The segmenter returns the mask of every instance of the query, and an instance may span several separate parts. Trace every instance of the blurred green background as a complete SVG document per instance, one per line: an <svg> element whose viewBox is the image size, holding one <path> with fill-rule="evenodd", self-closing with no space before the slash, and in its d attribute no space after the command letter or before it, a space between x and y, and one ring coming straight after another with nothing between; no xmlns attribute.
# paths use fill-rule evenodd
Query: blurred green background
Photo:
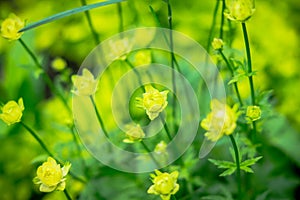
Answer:
<svg viewBox="0 0 300 200"><path fill-rule="evenodd" d="M300 85L300 53L299 49L300 43L299 37L300 29L300 4L298 0L275 1L271 0L256 0L256 13L247 24L250 38L253 58L253 68L258 71L254 79L256 87L261 91L267 91L272 90L270 101L279 115L266 121L262 138L266 147L261 150L265 160L255 168L256 173L251 180L263 193L267 191L269 196L261 199L299 199L300 181L300 150L300 95L299 91ZM63 106L57 99L52 97L44 83L34 75L37 69L32 61L18 42L10 42L0 37L0 100L4 102L21 97L25 99L25 112L23 119L37 130L51 147L65 159L72 157L72 163L80 162L79 156L75 152L76 147L71 143L72 137L66 127L61 125L68 122L70 116L63 112ZM46 70L55 81L64 84L66 89L70 89L70 75L76 73L82 61L95 46L93 38L83 12L42 26L26 32L21 38L37 53ZM41 149L31 136L17 125L7 127L1 120L0 125L0 199L28 199L41 198L42 196L32 184L32 179L35 175L36 163L47 156L40 154ZM192 37L206 48L212 20L212 14L216 1L186 1L172 0L174 29ZM56 13L69 9L80 6L80 0L65 1L43 0L0 0L0 19L4 19L12 12L31 23ZM156 26L155 21L148 8L149 2L158 14L163 27L168 27L166 5L158 0L132 0L122 4L123 16L123 29L127 30L135 27ZM111 5L90 11L97 32L101 41L121 31L117 5ZM107 171L100 184L109 196L114 194L113 190L104 184L108 181L115 182L126 182L140 189L135 192L145 191L146 186L134 185L135 179L129 175ZM197 163L196 169L206 170L213 173L202 178L208 183L214 184L207 193L216 191L218 187L224 187L223 180L218 178L218 173L211 164ZM68 67L62 73L58 73L49 66L54 57L62 57L67 61ZM233 24L235 32L232 47L243 50L243 43L240 26ZM75 194L83 190L85 186L73 180L71 190ZM97 165L87 152L82 150L90 166ZM65 198L58 193L46 195L45 199ZM93 3L98 1L90 0L87 3ZM221 184L215 184L218 179ZM131 199L141 199L143 196ZM110 176L115 178L106 180ZM115 188L119 191L123 188ZM217 149L214 154L218 154Z"/></svg>

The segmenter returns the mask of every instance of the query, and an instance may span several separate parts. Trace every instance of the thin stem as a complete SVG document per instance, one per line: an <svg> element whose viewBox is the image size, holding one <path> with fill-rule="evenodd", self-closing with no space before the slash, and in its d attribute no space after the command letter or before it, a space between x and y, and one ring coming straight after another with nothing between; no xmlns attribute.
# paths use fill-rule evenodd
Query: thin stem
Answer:
<svg viewBox="0 0 300 200"><path fill-rule="evenodd" d="M210 30L208 39L207 43L207 47L206 48L208 52L209 52L209 51L211 44L212 39L215 26L216 23L217 13L219 6L219 2L221 1L217 0L216 0L216 4L214 9L212 23ZM209 57L207 53L206 62L207 64L208 57Z"/></svg>
<svg viewBox="0 0 300 200"><path fill-rule="evenodd" d="M71 196L70 195L66 189L65 188L64 193L65 195L68 200L72 200Z"/></svg>
<svg viewBox="0 0 300 200"><path fill-rule="evenodd" d="M173 104L172 115L175 122L176 120L176 100L175 102L176 86L175 74L174 63L175 57L174 53L174 49L173 32L172 15L172 10L170 2L170 0L166 0L168 9L168 16L169 28L170 48L171 53L170 54L171 63L172 73L172 78L173 96ZM175 126L175 123L174 124Z"/></svg>
<svg viewBox="0 0 300 200"><path fill-rule="evenodd" d="M92 33L95 43L97 46L100 42L99 35L97 33L92 22L91 16L89 11L85 11L84 13L85 13L86 18L88 22L88 24ZM81 0L81 2L82 6L83 6L87 5L86 0Z"/></svg>
<svg viewBox="0 0 300 200"><path fill-rule="evenodd" d="M159 117L160 119L162 124L163 124L165 131L170 141L172 140L172 138L168 127L166 123L166 121L165 123L160 115Z"/></svg>
<svg viewBox="0 0 300 200"><path fill-rule="evenodd" d="M42 148L46 151L48 155L54 158L59 164L63 165L63 163L56 157L54 155L48 148L46 145L35 131L28 126L24 123L21 120L20 124L35 138ZM70 171L69 174L75 179L84 183L86 182L86 181L74 174Z"/></svg>
<svg viewBox="0 0 300 200"><path fill-rule="evenodd" d="M47 73L45 71L35 55L21 38L17 41L19 41L26 51L30 56L38 68L42 70L42 76L44 80L52 92L58 96L61 100L69 112L71 112L71 110L67 102L63 96L55 87L51 79Z"/></svg>
<svg viewBox="0 0 300 200"><path fill-rule="evenodd" d="M243 31L245 45L247 57L248 70L248 74L252 73L252 67L251 54L249 41L247 31L246 24L244 23L242 23L242 27ZM255 105L255 93L253 80L253 76L251 75L248 76L251 92L252 105Z"/></svg>
<svg viewBox="0 0 300 200"><path fill-rule="evenodd" d="M226 8L225 0L222 0L222 4L221 17L220 33L219 37L222 39L223 39L223 31L224 33L223 29L225 17L224 16L225 6Z"/></svg>
<svg viewBox="0 0 300 200"><path fill-rule="evenodd" d="M141 143L144 148L149 154L154 163L156 164L158 168L160 168L160 164L159 163L152 154L151 150L150 150L146 144L145 145L144 141L141 141Z"/></svg>
<svg viewBox="0 0 300 200"><path fill-rule="evenodd" d="M127 57L124 61L125 61L127 65L131 68L136 75L138 79L139 84L142 86L143 85L141 77L139 73L135 67L133 65L128 59ZM144 87L142 87L144 91L145 93L145 91Z"/></svg>
<svg viewBox="0 0 300 200"><path fill-rule="evenodd" d="M241 177L240 162L239 153L237 145L235 140L232 134L230 136L229 134L234 150L235 154L235 158L237 170L236 173L237 171L237 176L238 192L238 199L241 199Z"/></svg>
<svg viewBox="0 0 300 200"><path fill-rule="evenodd" d="M219 51L228 68L231 73L231 76L234 77L234 71L230 63L222 51L221 49L220 51ZM235 82L233 83L235 90L236 94L238 98L240 105L243 106L243 104L240 94L238 87L237 82Z"/></svg>
<svg viewBox="0 0 300 200"><path fill-rule="evenodd" d="M102 127L102 129L106 137L109 138L108 133L105 128L104 124L98 109L94 100L93 96L90 96L90 98L91 100L96 113L96 115L101 127Z"/></svg>
<svg viewBox="0 0 300 200"><path fill-rule="evenodd" d="M117 8L119 20L119 31L121 34L124 30L123 19L123 14L122 7L121 3L117 3L116 6L117 4Z"/></svg>

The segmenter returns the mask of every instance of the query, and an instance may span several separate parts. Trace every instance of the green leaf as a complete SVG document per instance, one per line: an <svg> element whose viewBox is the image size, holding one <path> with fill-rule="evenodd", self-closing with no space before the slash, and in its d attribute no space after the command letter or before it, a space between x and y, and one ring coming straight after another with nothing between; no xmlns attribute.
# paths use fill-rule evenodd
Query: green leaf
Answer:
<svg viewBox="0 0 300 200"><path fill-rule="evenodd" d="M232 174L236 171L236 167L231 167L233 168L230 168L226 170L221 174L218 176L227 176Z"/></svg>
<svg viewBox="0 0 300 200"><path fill-rule="evenodd" d="M101 2L93 4L83 6L79 7L69 10L56 14L31 24L21 29L19 32L23 32L39 26L56 20L78 13L83 12L96 8L108 5L122 2L127 0L111 0L109 1Z"/></svg>
<svg viewBox="0 0 300 200"><path fill-rule="evenodd" d="M217 166L219 167L217 168L229 168L236 167L236 164L232 162L226 161L216 160L212 159L208 159L210 162Z"/></svg>
<svg viewBox="0 0 300 200"><path fill-rule="evenodd" d="M247 160L242 162L241 164L241 168L243 166L249 166L253 165L259 160L263 157L261 156L258 157L250 159Z"/></svg>
<svg viewBox="0 0 300 200"><path fill-rule="evenodd" d="M245 166L241 166L240 169L248 173L254 173L252 169L249 167Z"/></svg>

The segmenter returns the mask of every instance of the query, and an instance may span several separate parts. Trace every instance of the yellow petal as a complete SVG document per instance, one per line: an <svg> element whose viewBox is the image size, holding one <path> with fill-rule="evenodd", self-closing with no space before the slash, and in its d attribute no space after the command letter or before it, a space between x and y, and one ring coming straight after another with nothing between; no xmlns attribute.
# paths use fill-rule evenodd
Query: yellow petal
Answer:
<svg viewBox="0 0 300 200"><path fill-rule="evenodd" d="M39 188L40 191L43 192L51 192L55 190L56 186L48 186L44 184L41 184Z"/></svg>

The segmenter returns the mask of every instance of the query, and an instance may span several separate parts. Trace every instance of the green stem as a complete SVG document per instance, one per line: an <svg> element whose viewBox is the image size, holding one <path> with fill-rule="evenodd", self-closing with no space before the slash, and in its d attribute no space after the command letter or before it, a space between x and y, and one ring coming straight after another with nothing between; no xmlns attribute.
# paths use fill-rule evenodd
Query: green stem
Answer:
<svg viewBox="0 0 300 200"><path fill-rule="evenodd" d="M235 140L232 134L230 136L229 134L234 150L235 154L235 158L237 170L236 173L237 171L237 176L238 192L238 199L240 200L241 198L241 177L240 162L239 153L237 145Z"/></svg>
<svg viewBox="0 0 300 200"><path fill-rule="evenodd" d="M251 55L249 39L248 37L246 24L244 23L242 23L242 27L244 38L245 45L247 57L248 69L248 74L251 74L252 72L252 66ZM255 92L254 87L253 76L251 75L249 75L248 78L250 86L251 94L252 105L254 105L256 104L255 97ZM257 132L256 127L256 123L254 122L252 122L253 127L252 136L252 140L255 141L256 133Z"/></svg>
<svg viewBox="0 0 300 200"><path fill-rule="evenodd" d="M127 57L125 60L124 60L127 65L131 68L136 75L138 79L139 85L142 86L143 85L141 77L138 71L137 70L128 59ZM145 91L144 87L142 87L144 91L145 93Z"/></svg>
<svg viewBox="0 0 300 200"><path fill-rule="evenodd" d="M220 33L220 35L219 35L222 40L223 38L223 29L225 17L224 18L224 13L226 5L225 4L225 0L222 0L222 4L221 17Z"/></svg>
<svg viewBox="0 0 300 200"><path fill-rule="evenodd" d="M47 153L47 154L55 159L59 164L63 165L63 164L59 159L55 157L53 153L50 151L46 145L35 131L28 126L24 123L21 120L20 124L33 136L40 145ZM75 179L84 183L86 182L86 181L79 177L74 174L70 171L69 174Z"/></svg>
<svg viewBox="0 0 300 200"><path fill-rule="evenodd" d="M95 43L97 46L100 42L99 35L97 33L92 22L91 16L89 11L85 11L84 13L85 13L86 18L88 22L88 24L92 33ZM81 2L82 6L83 6L87 5L86 0L81 0Z"/></svg>
<svg viewBox="0 0 300 200"><path fill-rule="evenodd" d="M107 138L109 138L108 133L105 128L102 118L98 109L94 100L93 96L90 96L91 101L95 110L97 118L100 124L100 126L101 126L104 133Z"/></svg>
<svg viewBox="0 0 300 200"><path fill-rule="evenodd" d="M173 104L172 115L175 122L176 120L176 100L175 102L176 86L175 74L174 63L175 57L174 53L174 49L173 32L172 14L172 9L171 7L170 0L166 0L168 9L168 16L169 28L170 48L171 53L170 56L171 62L172 74L172 78L173 96ZM175 123L174 124L175 126Z"/></svg>
<svg viewBox="0 0 300 200"><path fill-rule="evenodd" d="M209 53L210 46L211 48L211 43L213 35L214 29L215 28L217 12L219 7L219 2L221 1L217 0L216 0L216 4L214 9L213 16L212 24L209 32L209 38L208 36L207 46L206 48ZM206 64L209 56L208 53L206 57L206 62L205 62Z"/></svg>
<svg viewBox="0 0 300 200"><path fill-rule="evenodd" d="M64 193L65 195L68 200L72 200L71 196L70 195L66 189L65 188Z"/></svg>
<svg viewBox="0 0 300 200"><path fill-rule="evenodd" d="M51 79L47 73L45 71L35 55L21 38L17 41L19 41L26 51L30 56L38 68L42 70L42 76L44 80L52 92L58 96L60 98L64 105L71 114L71 110L67 102L63 96L55 87Z"/></svg>
<svg viewBox="0 0 300 200"><path fill-rule="evenodd" d="M166 122L165 123L160 115L159 116L159 117L161 121L162 125L163 123L164 128L169 140L171 141L172 139L169 129Z"/></svg>
<svg viewBox="0 0 300 200"><path fill-rule="evenodd" d="M234 77L234 71L230 63L224 54L222 50L219 50L220 53L228 68L230 72L232 77ZM237 82L235 82L233 83L235 90L236 94L238 98L240 105L243 106L243 104L240 94L238 87Z"/></svg>
<svg viewBox="0 0 300 200"><path fill-rule="evenodd" d="M144 148L149 154L154 163L156 164L158 168L160 168L160 164L159 163L152 154L151 150L150 150L146 144L145 145L144 141L141 141L141 143Z"/></svg>
<svg viewBox="0 0 300 200"><path fill-rule="evenodd" d="M123 21L123 16L122 12L123 14L122 7L121 3L117 3L117 8L119 20L119 31L121 34L124 30L124 29L123 26L124 28Z"/></svg>

